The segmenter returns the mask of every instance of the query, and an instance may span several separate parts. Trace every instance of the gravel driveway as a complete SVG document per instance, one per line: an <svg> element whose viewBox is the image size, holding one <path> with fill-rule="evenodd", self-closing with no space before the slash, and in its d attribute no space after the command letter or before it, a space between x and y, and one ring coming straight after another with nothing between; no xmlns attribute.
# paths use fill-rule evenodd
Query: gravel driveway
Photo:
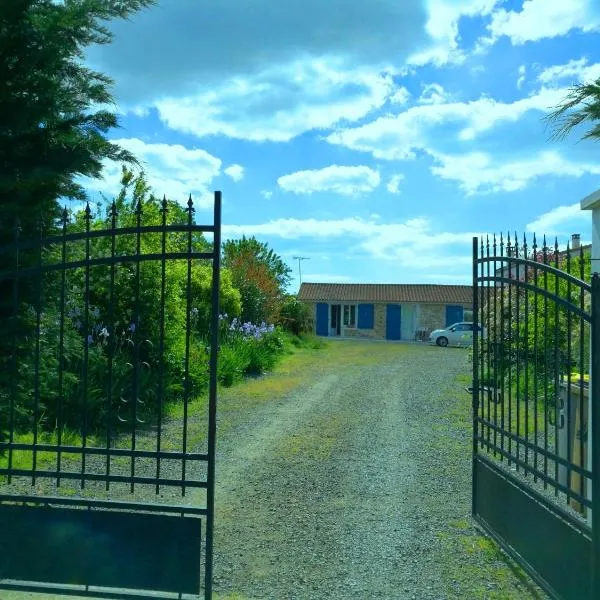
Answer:
<svg viewBox="0 0 600 600"><path fill-rule="evenodd" d="M214 587L216 600L277 599L391 599L528 599L545 597L473 524L470 518L470 396L463 390L470 381L467 353L463 350L410 344L340 341L320 350L302 350L279 366L275 373L223 391L219 400ZM53 595L34 595L0 591L1 600L57 598ZM165 427L165 440L181 428L176 419ZM199 429L194 436L200 449L205 437ZM192 414L192 423L205 423L201 414Z"/></svg>
<svg viewBox="0 0 600 600"><path fill-rule="evenodd" d="M394 599L491 598L543 598L522 573L512 566L491 542L479 534L470 521L470 461L469 398L463 390L470 370L465 350L363 342L342 342L331 345L349 344L350 361L341 347L323 351L323 359L306 370L303 383L286 394L241 416L239 423L232 423L226 412L227 431L219 440L215 572L215 589L225 597L238 598L309 599L381 598Z"/></svg>

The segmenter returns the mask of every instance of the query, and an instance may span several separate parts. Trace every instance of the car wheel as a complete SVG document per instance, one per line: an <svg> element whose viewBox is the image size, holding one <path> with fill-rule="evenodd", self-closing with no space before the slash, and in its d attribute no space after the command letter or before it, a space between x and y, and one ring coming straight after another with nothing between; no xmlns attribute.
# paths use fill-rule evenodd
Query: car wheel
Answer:
<svg viewBox="0 0 600 600"><path fill-rule="evenodd" d="M441 347L445 347L448 346L448 340L446 337L442 336L438 338L437 337L436 344Z"/></svg>

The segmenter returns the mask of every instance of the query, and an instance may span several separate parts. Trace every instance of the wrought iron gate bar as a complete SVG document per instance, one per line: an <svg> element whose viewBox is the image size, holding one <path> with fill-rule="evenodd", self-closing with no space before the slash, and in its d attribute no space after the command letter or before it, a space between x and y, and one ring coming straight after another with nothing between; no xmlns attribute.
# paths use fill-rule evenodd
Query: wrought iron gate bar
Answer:
<svg viewBox="0 0 600 600"><path fill-rule="evenodd" d="M32 451L34 448L39 452L48 452L110 456L121 456L141 458L182 459L190 461L200 461L204 462L208 460L208 454L204 453L169 451L133 450L112 447L108 448L87 446L86 448L81 447L60 445L13 443L12 445L7 442L0 442L0 451L7 449Z"/></svg>
<svg viewBox="0 0 600 600"><path fill-rule="evenodd" d="M85 226L86 234L85 241L84 286L84 315L83 328L85 333L89 331L90 305L90 267L89 263L90 255L90 245L89 234L91 230L90 225L91 211L88 203L85 209ZM89 383L88 377L89 373L89 343L84 343L84 349L83 372L83 403L82 446L84 449L87 445L88 425L88 405ZM81 454L81 489L83 490L85 486L86 480L84 476L86 471L86 454ZM64 355L64 348L60 348L60 354ZM139 297L139 288L135 297ZM39 308L36 313L39 315L41 311ZM135 264L139 267L139 262ZM38 277L38 281L42 278Z"/></svg>
<svg viewBox="0 0 600 600"><path fill-rule="evenodd" d="M190 363L190 347L191 325L191 286L192 262L187 260L186 299L186 322L185 345L184 376L183 406L184 410L182 448L184 455L187 451L188 423L188 406L191 394L189 369ZM191 196L187 206L188 220L187 247L188 255L192 250L192 233L190 228L193 223L193 218L194 210ZM186 468L186 462L184 457L181 464L181 478L182 486L181 488L182 496L185 496Z"/></svg>
<svg viewBox="0 0 600 600"><path fill-rule="evenodd" d="M157 385L157 390L159 402L157 421L156 452L156 470L155 479L157 480L155 490L157 495L160 493L160 485L158 482L161 472L161 444L163 420L163 396L165 384L164 361L160 361ZM159 319L159 355L163 357L165 349L165 303L161 301ZM166 254L166 237L167 217L168 207L166 197L163 196L161 211L161 224L163 229L161 237L161 252L163 256ZM162 299L165 299L166 287L166 261L163 257L161 260L161 289L160 294ZM206 458L208 461L208 454Z"/></svg>
<svg viewBox="0 0 600 600"><path fill-rule="evenodd" d="M582 475L588 478L592 478L592 472L589 470L568 462L568 460L555 453L544 448L541 448L532 442L520 440L522 444L532 450L566 467L570 464L572 471ZM492 422L478 416L477 421L481 423L485 426L496 430L499 434L501 431L501 427ZM504 432L505 436L511 438L516 442L517 435L511 432ZM493 443L489 443L488 447L493 450L501 451L500 447L496 445L495 448Z"/></svg>
<svg viewBox="0 0 600 600"><path fill-rule="evenodd" d="M70 506L83 507L89 509L103 509L120 510L155 513L168 513L180 515L206 515L208 510L204 507L186 505L178 505L149 503L147 502L142 504L117 500L102 500L87 498L76 498L64 496L44 496L8 494L0 494L0 502L7 505L20 504L33 504L47 506Z"/></svg>
<svg viewBox="0 0 600 600"><path fill-rule="evenodd" d="M566 600L600 599L600 530L600 519L591 519L596 499L600 498L598 470L600 453L599 444L592 444L592 432L600 428L599 386L592 386L592 381L600 381L600 333L600 276L585 281L589 258L582 247L560 251L557 239L550 249L544 236L541 248L534 234L532 243L513 234L473 239L473 269L474 321L483 327L473 335L473 516L554 598ZM581 557L562 557L561 552L581 553ZM565 572L559 567L562 558L570 565ZM585 544L569 528L585 536Z"/></svg>
<svg viewBox="0 0 600 600"><path fill-rule="evenodd" d="M144 477L137 475L108 475L104 474L61 471L60 474L61 479L77 480L81 481L99 481L104 482L108 481L116 483L132 483L146 485L156 485L182 488L182 480L165 478L156 479L155 477ZM57 473L54 471L49 471L29 469L13 469L10 472L13 477L25 477L53 479L57 479ZM207 488L207 481L189 480L185 482L186 487L199 488ZM8 475L10 470L2 468L0 471L0 475Z"/></svg>
<svg viewBox="0 0 600 600"><path fill-rule="evenodd" d="M206 546L206 554L205 585L207 600L212 596L213 544L212 545L214 522L216 433L217 417L217 362L219 342L219 317L218 310L213 310L211 316L211 341L210 354L209 397L208 442L208 449L209 457L207 475L208 486L206 504L208 512L206 523L207 539L211 541ZM215 228L213 245L217 249L212 266L212 307L218 307L219 303L220 277L220 262L221 230L220 226ZM214 215L213 219L215 224L220 224L222 204L221 191L215 192Z"/></svg>
<svg viewBox="0 0 600 600"><path fill-rule="evenodd" d="M34 400L33 423L33 446L37 444L38 435L39 413L40 389L40 376L39 372L40 352L41 305L42 301L41 277L37 277L35 283L36 324L35 325L35 347L36 345L34 364ZM42 262L43 233L42 224L38 222L39 243L36 254L36 261L38 270L41 268ZM32 485L35 485L36 481L35 473L37 464L37 453L34 448L32 458Z"/></svg>
<svg viewBox="0 0 600 600"><path fill-rule="evenodd" d="M504 277L483 277L478 280L482 283L500 283L512 286L513 287L533 292L541 296L544 296L551 300L557 305L569 310L589 323L591 323L591 316L585 311L576 306L574 306L562 297L558 296L553 292L538 288L532 284L525 284L524 282L512 280ZM584 292L591 291L584 288Z"/></svg>
<svg viewBox="0 0 600 600"><path fill-rule="evenodd" d="M490 257L479 258L475 259L477 264L486 264L490 261L495 260L502 263L502 269L506 269L510 265L528 266L533 269L534 267L539 271L558 276L561 280L568 281L587 292L591 292L591 283L581 280L574 275L561 270L559 266L537 262L531 259L503 256L496 256L490 255ZM484 276L482 275L478 277L478 282L500 282L511 283L515 285L521 285L524 283L517 279L503 278L500 276ZM538 289L536 286L532 285L533 288ZM554 251L550 256L554 256Z"/></svg>
<svg viewBox="0 0 600 600"><path fill-rule="evenodd" d="M537 474L540 480L545 480L552 485L559 491L567 495L569 492L569 488L559 482L554 481L551 477L544 475L541 471L537 471ZM530 474L535 474L536 472L525 459L512 456L512 462L521 467L523 476ZM585 499L575 492L571 492L571 497L587 507L592 507L592 503L589 499ZM509 457L508 452L502 451L499 447L494 448L492 443L488 444L485 439L483 443L485 447L498 453L502 453L505 457ZM523 488L523 481L516 479L520 484Z"/></svg>
<svg viewBox="0 0 600 600"><path fill-rule="evenodd" d="M117 255L113 257L105 257L85 259L63 263L49 264L42 267L24 267L15 272L0 273L0 282L14 279L18 280L42 273L47 273L74 269L78 268L93 267L107 265L116 265L126 263L136 263L153 262L161 260L180 260L184 259L201 260L213 260L213 254L205 252L167 252L166 254L158 253L154 253L142 254L138 256L132 255ZM115 232L121 234L120 229Z"/></svg>
<svg viewBox="0 0 600 600"><path fill-rule="evenodd" d="M68 233L57 235L52 235L44 236L43 240L45 245L63 244L63 239L65 243L77 241L94 240L112 236L112 228L89 231L89 234L85 232ZM139 229L140 234L161 233L187 233L189 229L188 223L184 224L166 224L164 228L162 225L142 225ZM18 250L20 251L28 249L37 248L39 244L39 240L26 240L15 236L15 240L8 244L0 245L0 254L3 254ZM215 226L209 225L198 224L192 223L192 233L215 233ZM137 226L125 226L116 228L115 231L118 235L136 235L138 231Z"/></svg>

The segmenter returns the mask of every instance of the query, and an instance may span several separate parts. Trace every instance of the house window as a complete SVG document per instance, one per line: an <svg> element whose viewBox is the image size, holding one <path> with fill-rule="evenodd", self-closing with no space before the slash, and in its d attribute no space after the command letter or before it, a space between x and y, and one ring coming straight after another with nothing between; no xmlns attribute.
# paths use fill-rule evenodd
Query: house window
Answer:
<svg viewBox="0 0 600 600"><path fill-rule="evenodd" d="M356 305L344 305L343 314L343 322L344 326L353 328L356 327Z"/></svg>

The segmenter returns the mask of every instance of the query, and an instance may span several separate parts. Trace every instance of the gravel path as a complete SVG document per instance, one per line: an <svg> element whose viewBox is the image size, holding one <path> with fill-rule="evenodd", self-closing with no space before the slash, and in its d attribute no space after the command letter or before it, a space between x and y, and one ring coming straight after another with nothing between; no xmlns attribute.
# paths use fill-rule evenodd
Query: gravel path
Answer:
<svg viewBox="0 0 600 600"><path fill-rule="evenodd" d="M215 574L215 590L233 598L311 599L330 598L440 599L445 598L541 598L522 575L513 573L496 547L478 534L470 521L470 473L468 400L458 376L469 372L465 351L417 346L387 345L388 351L373 342L359 345L368 364L344 366L343 352L325 366L322 362L305 376L306 383L285 396L255 411L229 430L219 441Z"/></svg>
<svg viewBox="0 0 600 600"><path fill-rule="evenodd" d="M326 350L299 352L273 374L221 392L219 401L214 586L216 600L284 599L410 599L541 599L546 597L474 526L470 518L470 397L463 389L470 380L466 351L417 345L343 341L330 344ZM57 597L0 592L1 600ZM165 439L178 438L180 424L175 420L166 426ZM204 435L199 424L193 436L202 451ZM192 414L192 422L203 423L202 414Z"/></svg>

